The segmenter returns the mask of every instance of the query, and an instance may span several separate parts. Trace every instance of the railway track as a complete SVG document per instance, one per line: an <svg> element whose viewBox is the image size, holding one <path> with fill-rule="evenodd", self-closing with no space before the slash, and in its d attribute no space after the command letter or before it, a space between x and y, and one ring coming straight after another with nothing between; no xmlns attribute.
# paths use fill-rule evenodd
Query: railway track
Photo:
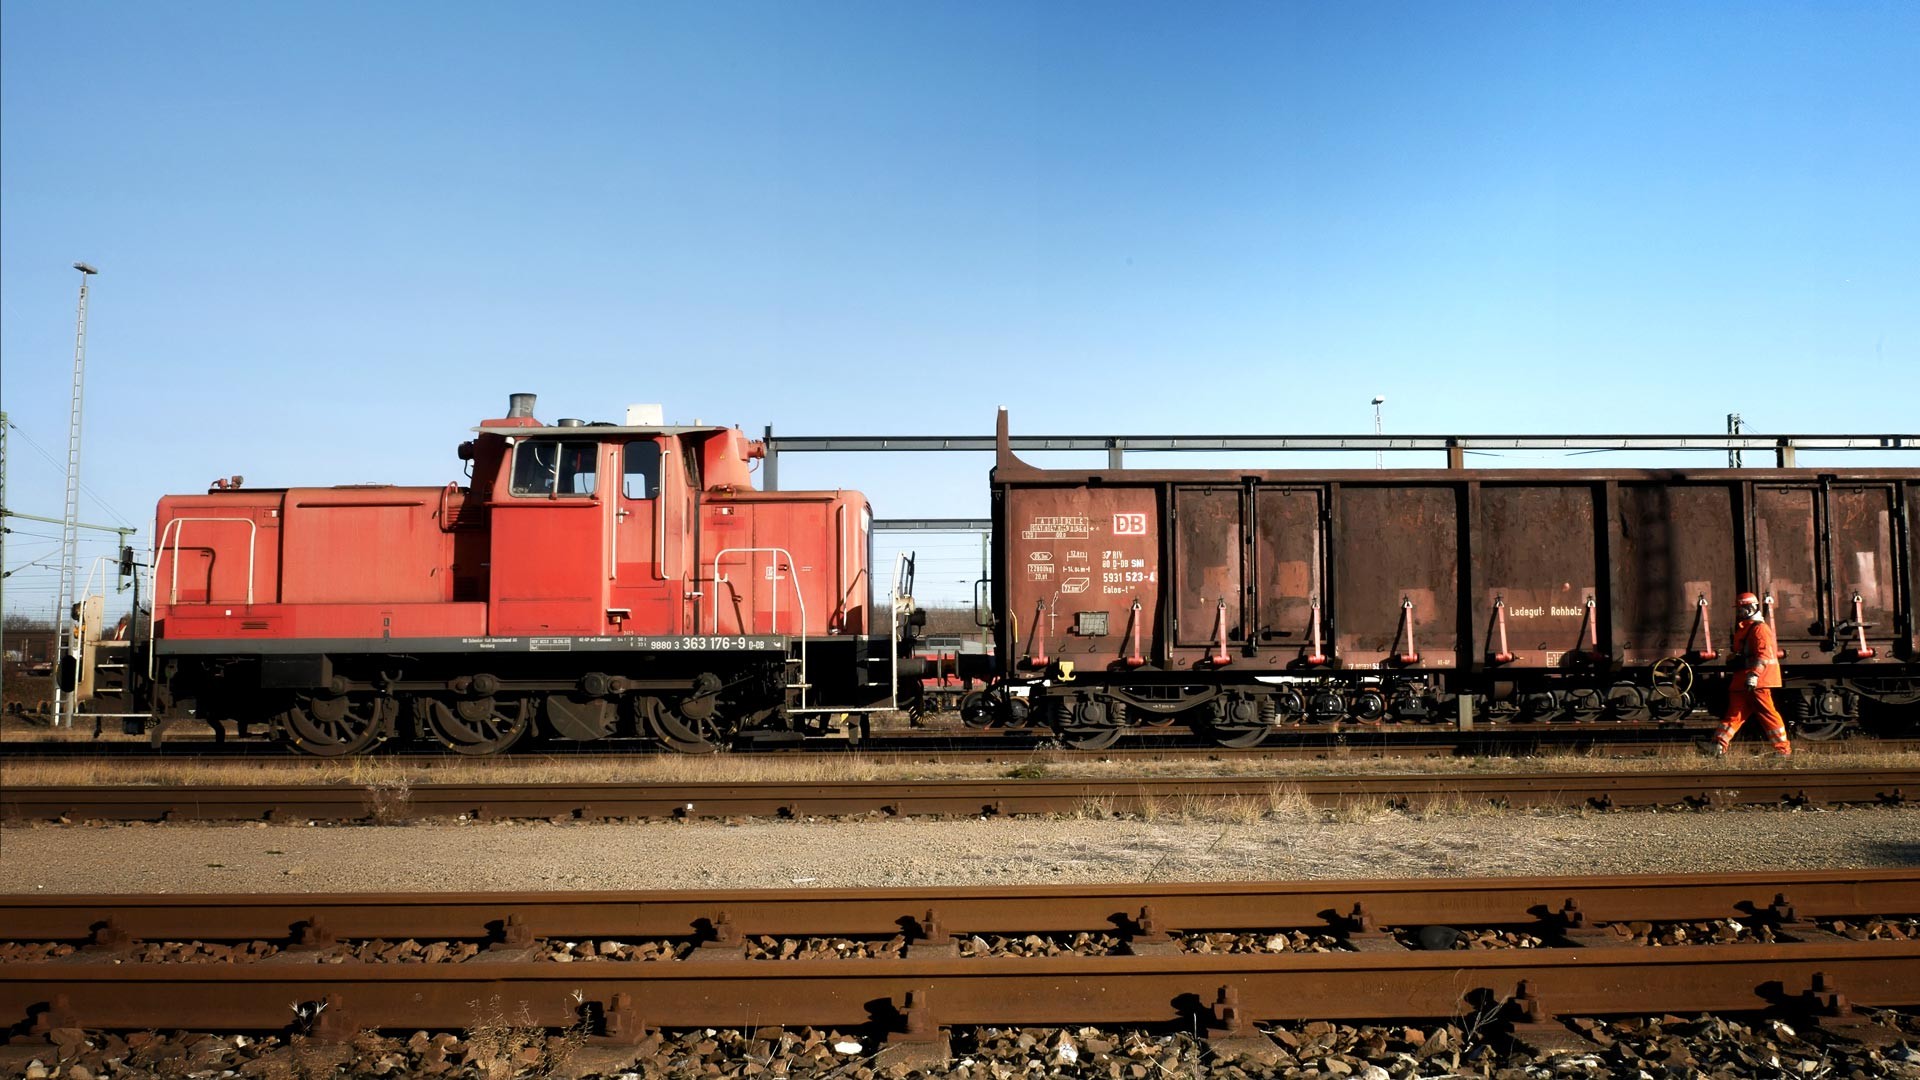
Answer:
<svg viewBox="0 0 1920 1080"><path fill-rule="evenodd" d="M604 893L0 897L0 1019L49 1039L64 1030L284 1031L298 1006L319 1041L348 1039L362 1030L467 1029L488 997L543 1028L590 1027L595 1045L633 1056L651 1028L816 1025L884 1034L894 1046L938 1057L948 1028L992 1024L1172 1024L1257 1051L1261 1022L1325 1017L1351 1020L1479 1017L1534 1043L1579 1043L1564 1018L1597 1015L1773 1011L1839 1034L1864 1035L1869 1024L1851 1008L1920 1006L1920 869L1736 875L941 889ZM222 962L156 959L158 943L191 941L230 949ZM393 957L401 939L439 960Z"/></svg>
<svg viewBox="0 0 1920 1080"><path fill-rule="evenodd" d="M1902 805L1920 796L1920 769L1797 768L1776 770L1615 771L1445 775L872 781L533 784L303 785L125 785L10 786L0 794L0 818L19 821L392 821L434 818L475 820L684 818L1053 814L1177 810L1191 803L1241 803L1260 811L1305 802L1324 807L1373 800L1414 808L1434 806L1577 807L1604 809L1650 806L1759 806Z"/></svg>
<svg viewBox="0 0 1920 1080"><path fill-rule="evenodd" d="M1638 756L1690 750L1701 730L1649 728L1628 733L1551 727L1533 731L1508 730L1481 732L1442 731L1389 733L1365 729L1294 734L1282 741L1249 748L1225 748L1178 728L1135 736L1112 748L1091 752L1063 748L1044 731L1011 732L954 730L891 734L865 741L825 740L740 747L736 752L778 757L857 754L880 759L994 761L1037 755L1057 755L1065 759L1112 759L1186 757L1278 760L1357 755L1416 758L1435 758L1597 752L1618 756ZM251 760L308 764L315 760L269 742L196 738L169 741L156 748L143 741L45 741L18 739L0 741L0 761L24 763L61 760ZM494 763L678 758L678 753L624 741L544 746L534 750L477 759L446 751L399 749L366 756L366 760L414 764L484 761ZM1800 745L1891 752L1920 751L1920 738L1863 738Z"/></svg>

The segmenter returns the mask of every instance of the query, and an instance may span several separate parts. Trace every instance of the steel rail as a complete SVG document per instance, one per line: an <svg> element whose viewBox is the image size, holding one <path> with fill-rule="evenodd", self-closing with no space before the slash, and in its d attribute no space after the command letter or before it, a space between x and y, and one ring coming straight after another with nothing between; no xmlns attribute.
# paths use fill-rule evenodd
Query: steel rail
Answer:
<svg viewBox="0 0 1920 1080"><path fill-rule="evenodd" d="M261 928L248 920L305 911L335 931L398 933L408 924L380 922L381 909L397 906L418 916L464 902L473 908L437 928L480 930L475 917L529 904L597 912L597 923L551 924L564 932L640 934L669 925L683 935L725 910L747 932L786 932L767 916L786 906L808 932L889 932L936 906L948 930L986 922L985 905L1000 905L1003 926L1108 926L1146 905L1190 925L1328 925L1353 903L1370 903L1383 927L1412 916L1548 924L1570 904L1592 920L1687 917L1771 918L1778 930L1775 942L1650 948L1567 937L1539 949L1201 955L1189 953L984 959L911 949L905 958L763 961L717 949L696 962L556 963L526 959L448 964L254 962L237 964L40 962L0 964L0 1020L11 1023L56 1010L65 1025L94 1028L277 1029L290 1023L289 1004L326 1002L343 1030L467 1027L488 998L532 1023L558 1028L617 1012L631 1038L642 1026L801 1024L906 1028L959 1024L1192 1022L1251 1031L1248 1020L1453 1017L1524 1001L1533 1015L1817 1008L1837 993L1868 1007L1920 1005L1920 941L1849 941L1813 927L1806 918L1883 911L1917 896L1915 870L1818 875L1327 883L1298 885L1121 886L1059 889L586 895L547 897L270 897L22 898L8 902L9 934L56 929L71 937L76 917L110 915L123 941L136 929L166 929L152 914L189 912L232 933ZM58 928L35 921L34 910L65 918Z"/></svg>
<svg viewBox="0 0 1920 1080"><path fill-rule="evenodd" d="M23 1020L47 1002L64 1000L83 1027L120 1029L271 1030L288 1026L292 1003L323 1002L354 1017L353 1026L404 1030L472 1027L489 996L536 1025L559 1028L576 1024L592 1002L604 1014L622 995L642 1023L667 1027L768 1024L854 1026L886 1021L918 999L934 1024L1167 1023L1202 1017L1210 1003L1232 994L1243 1019L1452 1017L1516 998L1522 986L1560 1014L1745 1011L1772 1008L1811 998L1816 986L1837 987L1856 1005L1883 1007L1920 1004L1920 942L1824 942L1651 949L1505 950L1473 953L1327 954L1022 959L1018 961L910 960L610 964L0 965L0 1016Z"/></svg>
<svg viewBox="0 0 1920 1080"><path fill-rule="evenodd" d="M106 921L137 940L275 940L316 919L341 938L486 939L513 917L533 935L560 938L689 936L725 915L741 934L890 935L919 924L933 909L948 933L1108 931L1128 927L1146 905L1168 929L1341 928L1358 904L1380 925L1521 925L1550 922L1573 900L1589 922L1776 917L1775 903L1785 900L1799 918L1920 913L1920 868L1874 870L1749 872L1732 874L1124 884L846 889L588 891L469 893L178 894L0 895L0 937L10 940L83 940Z"/></svg>
<svg viewBox="0 0 1920 1080"><path fill-rule="evenodd" d="M865 814L970 816L1165 809L1169 803L1239 801L1266 803L1304 799L1316 805L1340 805L1363 799L1415 806L1459 804L1516 807L1584 807L1879 804L1899 805L1920 794L1920 769L1840 769L1559 772L1496 774L1289 776L790 782L416 784L401 789L340 785L10 785L0 795L0 818L19 820L206 821L250 820L565 819L848 816Z"/></svg>

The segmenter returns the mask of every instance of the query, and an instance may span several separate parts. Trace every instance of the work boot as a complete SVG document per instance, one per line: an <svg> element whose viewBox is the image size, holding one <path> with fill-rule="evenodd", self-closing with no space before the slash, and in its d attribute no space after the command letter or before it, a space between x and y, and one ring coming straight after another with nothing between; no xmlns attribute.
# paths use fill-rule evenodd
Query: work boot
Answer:
<svg viewBox="0 0 1920 1080"><path fill-rule="evenodd" d="M1727 748L1715 739L1701 739L1694 744L1698 753L1704 756L1715 758L1724 758Z"/></svg>

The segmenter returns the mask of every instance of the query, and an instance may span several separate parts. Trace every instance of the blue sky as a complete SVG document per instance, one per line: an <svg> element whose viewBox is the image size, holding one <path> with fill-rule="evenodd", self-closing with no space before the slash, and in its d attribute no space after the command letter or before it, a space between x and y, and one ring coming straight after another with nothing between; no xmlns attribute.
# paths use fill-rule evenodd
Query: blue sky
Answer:
<svg viewBox="0 0 1920 1080"><path fill-rule="evenodd" d="M1390 432L1716 431L1735 410L1758 432L1920 431L1920 7L1909 3L1775 4L573 4L78 4L9 0L0 11L0 391L14 424L9 505L57 516L62 476L26 440L60 457L67 416L76 258L100 266L91 309L83 518L147 525L155 498L237 472L257 483L443 482L461 475L452 447L513 390L539 391L544 417L618 418L626 402L664 401L669 415L798 433L986 432L1000 403L1025 433L1353 432L1371 429L1370 396L1384 392ZM985 460L783 460L783 486L860 486L883 516L983 514ZM930 581L969 574L974 541L924 539ZM28 569L9 582L6 605L39 608L52 580ZM10 566L51 548L14 537Z"/></svg>

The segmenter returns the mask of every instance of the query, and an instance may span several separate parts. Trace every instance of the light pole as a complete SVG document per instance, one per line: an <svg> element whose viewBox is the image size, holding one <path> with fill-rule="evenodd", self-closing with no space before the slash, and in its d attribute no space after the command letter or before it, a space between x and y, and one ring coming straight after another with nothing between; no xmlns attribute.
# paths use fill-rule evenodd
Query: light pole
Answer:
<svg viewBox="0 0 1920 1080"><path fill-rule="evenodd" d="M1377 438L1383 434L1381 407L1386 399L1383 395L1376 395L1370 400L1374 410L1375 432ZM1384 468L1384 451L1376 447L1376 469Z"/></svg>
<svg viewBox="0 0 1920 1080"><path fill-rule="evenodd" d="M65 504L63 518L59 587L56 605L56 641L60 658L65 658L72 644L68 626L77 569L77 523L79 494L88 279L99 271L86 262L74 262L72 267L81 273L78 297L70 421L67 447ZM55 675L54 726L70 726L72 702L63 700L57 665Z"/></svg>

